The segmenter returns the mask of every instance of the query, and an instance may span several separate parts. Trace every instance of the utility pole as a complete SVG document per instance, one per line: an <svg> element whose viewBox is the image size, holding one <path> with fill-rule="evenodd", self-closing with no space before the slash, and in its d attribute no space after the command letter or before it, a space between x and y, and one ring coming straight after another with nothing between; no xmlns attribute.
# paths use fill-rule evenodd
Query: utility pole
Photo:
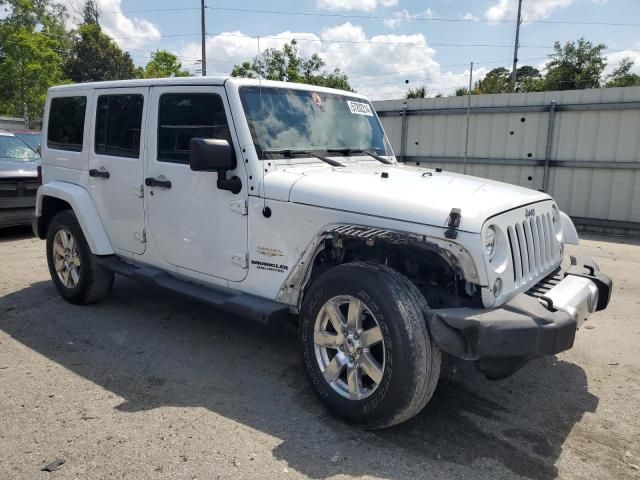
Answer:
<svg viewBox="0 0 640 480"><path fill-rule="evenodd" d="M206 38L205 15L205 0L201 0L201 37L202 47L201 45L202 53L202 60L201 64L202 76L207 76L206 69Z"/></svg>
<svg viewBox="0 0 640 480"><path fill-rule="evenodd" d="M521 14L522 0L518 0L517 20L515 38L513 63L512 76L513 88L515 92L515 88L516 90L517 74L518 50L519 46L519 34L521 22Z"/></svg>
<svg viewBox="0 0 640 480"><path fill-rule="evenodd" d="M469 84L467 103L466 129L465 143L464 158L464 170L463 172L466 176L467 170L468 151L469 137L470 120L471 102L471 94L473 74L473 62L470 63Z"/></svg>

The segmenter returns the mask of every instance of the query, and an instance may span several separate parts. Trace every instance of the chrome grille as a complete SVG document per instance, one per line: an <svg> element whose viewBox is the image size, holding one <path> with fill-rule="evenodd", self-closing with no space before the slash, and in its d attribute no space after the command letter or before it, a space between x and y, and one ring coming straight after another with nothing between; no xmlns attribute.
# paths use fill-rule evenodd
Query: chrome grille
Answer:
<svg viewBox="0 0 640 480"><path fill-rule="evenodd" d="M516 286L527 283L537 278L540 274L544 273L557 261L559 254L559 243L553 231L551 212L545 212L514 224L507 227L507 234L510 248L513 267L513 279Z"/></svg>

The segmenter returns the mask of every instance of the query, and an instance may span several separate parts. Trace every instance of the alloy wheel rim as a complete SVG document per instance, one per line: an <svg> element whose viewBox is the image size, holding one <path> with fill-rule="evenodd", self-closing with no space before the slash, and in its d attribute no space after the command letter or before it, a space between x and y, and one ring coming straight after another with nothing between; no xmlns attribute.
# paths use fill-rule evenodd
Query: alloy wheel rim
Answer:
<svg viewBox="0 0 640 480"><path fill-rule="evenodd" d="M73 235L67 229L61 229L56 232L53 242L53 252L54 268L59 279L64 287L71 289L77 286L80 279L80 272L81 262L77 243Z"/></svg>
<svg viewBox="0 0 640 480"><path fill-rule="evenodd" d="M314 345L316 360L325 379L332 389L345 398L352 400L363 400L374 393L382 381L385 365L385 348L381 328L371 310L360 300L348 294L330 298L321 308L316 318L314 328Z"/></svg>

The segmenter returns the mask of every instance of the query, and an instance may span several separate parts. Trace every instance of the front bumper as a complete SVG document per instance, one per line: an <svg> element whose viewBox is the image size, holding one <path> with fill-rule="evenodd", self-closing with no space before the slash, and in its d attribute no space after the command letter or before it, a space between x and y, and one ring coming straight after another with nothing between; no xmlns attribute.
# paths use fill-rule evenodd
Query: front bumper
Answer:
<svg viewBox="0 0 640 480"><path fill-rule="evenodd" d="M475 362L479 368L491 378L502 378L516 371L530 359L539 356L555 354L570 349L573 345L576 330L592 312L606 308L611 297L612 280L600 272L598 266L589 258L571 257L571 267L551 279L547 278L528 292L520 294L499 308L491 309L465 308L434 309L429 312L428 319L431 335L442 350L454 356Z"/></svg>

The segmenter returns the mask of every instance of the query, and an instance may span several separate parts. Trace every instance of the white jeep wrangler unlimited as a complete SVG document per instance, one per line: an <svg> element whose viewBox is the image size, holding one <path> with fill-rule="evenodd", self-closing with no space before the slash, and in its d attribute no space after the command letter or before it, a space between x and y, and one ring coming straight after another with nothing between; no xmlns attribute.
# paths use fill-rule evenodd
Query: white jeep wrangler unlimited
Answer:
<svg viewBox="0 0 640 480"><path fill-rule="evenodd" d="M440 373L441 351L473 362L492 379L507 376L534 357L571 349L578 326L593 312L608 306L612 283L591 260L573 257L567 269L561 269L564 244L579 241L573 224L547 194L489 180L398 164L369 100L357 94L306 85L230 78L203 77L109 82L56 87L49 90L44 119L45 140L42 145L43 184L38 191L33 231L45 241L50 274L59 294L73 304L89 304L107 296L116 273L146 281L266 324L298 323L305 367L316 394L338 415L368 428L382 428L407 420L423 408L434 392Z"/></svg>

